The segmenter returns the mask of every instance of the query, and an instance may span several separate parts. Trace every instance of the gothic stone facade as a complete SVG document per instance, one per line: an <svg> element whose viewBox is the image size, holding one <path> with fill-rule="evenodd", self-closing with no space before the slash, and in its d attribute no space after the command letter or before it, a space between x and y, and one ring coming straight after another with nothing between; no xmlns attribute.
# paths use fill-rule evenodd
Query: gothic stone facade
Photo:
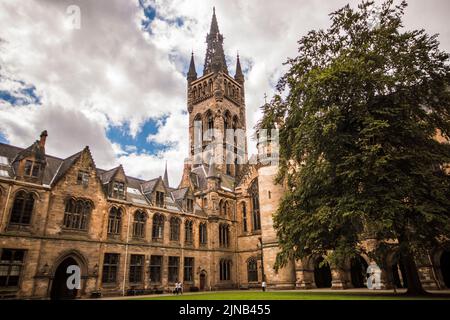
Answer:
<svg viewBox="0 0 450 320"><path fill-rule="evenodd" d="M310 257L302 261L293 261L277 272L273 268L278 248L272 217L284 192L283 186L274 184L277 166L247 163L247 145L231 145L231 150L238 151L243 161L226 164L218 158L220 149L230 147L222 141L201 138L199 147L194 140L194 121L199 121L204 129L214 129L222 132L229 128L246 131L244 79L238 56L234 78L229 74L223 50L223 37L219 32L216 16L214 12L207 40L207 49L202 77L197 77L193 55L187 77L187 106L189 114L189 130L190 154L186 161L179 186L175 188L169 186L167 174L148 181L127 176L121 166L107 171L97 168L88 147L64 160L45 154L47 131L42 132L40 139L26 149L0 143L0 297L33 298L63 298L88 297L100 293L104 296L169 291L173 290L175 282L181 281L185 290L211 290L260 287L264 278L269 288L280 289L304 289L320 287L329 287L342 289L365 286L365 269L372 263L366 256L348 261L348 268L340 269L330 266L318 267L323 257ZM449 286L449 253L437 248L428 258L418 263L424 285L428 288L444 288ZM404 285L401 262L393 251L386 258L386 267L382 269L381 279L383 288ZM67 290L67 268L72 265L78 266L81 274L81 287L77 290ZM209 161L196 161L198 146L201 152L208 149Z"/></svg>

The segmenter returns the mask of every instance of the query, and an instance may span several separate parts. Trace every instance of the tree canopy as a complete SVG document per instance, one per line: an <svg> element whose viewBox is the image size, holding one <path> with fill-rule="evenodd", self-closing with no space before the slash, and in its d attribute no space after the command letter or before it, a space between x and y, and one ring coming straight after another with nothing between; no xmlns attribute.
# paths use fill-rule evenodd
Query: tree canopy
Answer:
<svg viewBox="0 0 450 320"><path fill-rule="evenodd" d="M410 293L421 292L415 262L421 253L443 242L450 234L450 180L446 164L450 163L450 145L444 141L450 137L449 54L440 50L437 35L429 35L423 30L406 31L401 22L407 2L395 5L389 0L376 10L373 1L362 2L355 10L348 5L330 14L331 26L325 30L311 31L299 40L298 56L287 61L289 69L278 83L278 92L269 103L263 106L264 115L257 128L269 128L276 123L279 129L280 151L280 163L278 182L286 184L287 191L274 217L281 250L277 258L276 267L283 266L288 259L298 259L314 254L325 255L332 264L341 265L349 258L364 251L361 241L371 239L378 245L369 253L379 264L383 265L382 251L394 245L405 262Z"/></svg>

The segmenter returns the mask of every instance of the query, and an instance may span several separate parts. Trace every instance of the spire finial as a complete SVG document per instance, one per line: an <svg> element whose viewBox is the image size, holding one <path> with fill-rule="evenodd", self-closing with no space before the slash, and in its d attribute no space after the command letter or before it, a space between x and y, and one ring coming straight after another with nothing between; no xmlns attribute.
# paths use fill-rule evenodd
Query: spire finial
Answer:
<svg viewBox="0 0 450 320"><path fill-rule="evenodd" d="M188 82L192 81L197 79L197 75L194 60L194 56L193 49L191 53L191 58L190 63L189 70L187 74L187 78Z"/></svg>
<svg viewBox="0 0 450 320"><path fill-rule="evenodd" d="M239 52L237 52L236 69L235 77L234 77L237 82L243 83L244 81L244 77L240 63Z"/></svg>
<svg viewBox="0 0 450 320"><path fill-rule="evenodd" d="M210 31L207 35L206 43L207 41L207 49L205 57L204 69L203 74L207 74L211 72L216 72L221 71L228 74L228 71L226 63L225 56L223 48L223 41L224 37L220 34L217 20L215 12L215 7L213 7L213 14L210 27Z"/></svg>
<svg viewBox="0 0 450 320"><path fill-rule="evenodd" d="M167 168L167 161L166 159L165 165L165 169L163 181L166 187L169 187L168 175Z"/></svg>

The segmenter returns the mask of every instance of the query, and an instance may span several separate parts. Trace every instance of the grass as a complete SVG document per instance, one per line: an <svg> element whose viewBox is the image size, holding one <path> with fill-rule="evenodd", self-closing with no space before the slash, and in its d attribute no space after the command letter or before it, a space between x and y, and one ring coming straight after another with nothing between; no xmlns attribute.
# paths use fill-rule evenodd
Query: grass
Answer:
<svg viewBox="0 0 450 320"><path fill-rule="evenodd" d="M268 292L252 291L220 291L222 292L192 293L186 293L182 295L170 295L132 298L138 300L407 300L440 299L450 299L450 295L440 294L435 294L423 297L417 297L407 296L403 294L397 294L374 292L322 292L300 291L272 291Z"/></svg>

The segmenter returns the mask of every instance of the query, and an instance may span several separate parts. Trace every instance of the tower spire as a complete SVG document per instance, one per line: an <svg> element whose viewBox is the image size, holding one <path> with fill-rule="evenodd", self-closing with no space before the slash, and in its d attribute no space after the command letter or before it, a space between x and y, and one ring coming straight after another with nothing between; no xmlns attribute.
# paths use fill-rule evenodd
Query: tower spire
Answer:
<svg viewBox="0 0 450 320"><path fill-rule="evenodd" d="M239 54L237 54L236 70L235 77L234 75L235 80L241 83L245 82L244 81L244 76L241 67L240 61Z"/></svg>
<svg viewBox="0 0 450 320"><path fill-rule="evenodd" d="M197 79L197 75L194 60L194 55L192 51L191 56L191 57L189 69L187 76L188 83L189 82L190 82Z"/></svg>
<svg viewBox="0 0 450 320"><path fill-rule="evenodd" d="M166 187L169 187L168 175L167 168L167 159L165 165L165 170L164 174L163 181Z"/></svg>
<svg viewBox="0 0 450 320"><path fill-rule="evenodd" d="M225 58L223 47L223 35L220 34L217 20L215 12L215 8L213 8L213 14L211 22L210 31L207 35L206 39L207 47L204 66L203 75L207 74L211 72L216 72L220 71L224 72L228 75L228 71Z"/></svg>

